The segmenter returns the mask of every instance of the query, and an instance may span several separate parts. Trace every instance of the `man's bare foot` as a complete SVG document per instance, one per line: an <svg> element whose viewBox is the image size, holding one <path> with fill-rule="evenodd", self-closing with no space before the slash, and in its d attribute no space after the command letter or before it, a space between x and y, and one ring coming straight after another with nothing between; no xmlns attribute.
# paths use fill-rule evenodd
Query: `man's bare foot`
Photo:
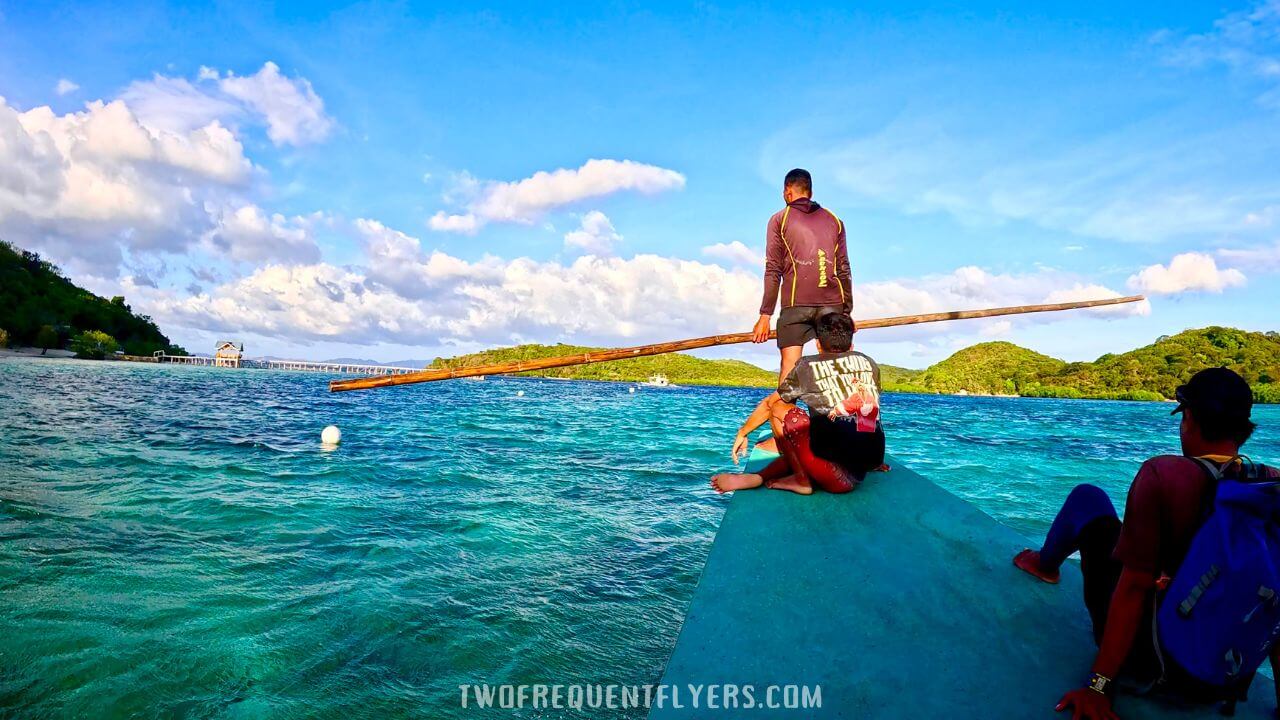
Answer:
<svg viewBox="0 0 1280 720"><path fill-rule="evenodd" d="M887 463L883 463L874 470L876 472L888 472L891 470L891 466Z"/></svg>
<svg viewBox="0 0 1280 720"><path fill-rule="evenodd" d="M794 474L768 482L766 486L771 489L788 491L803 495L809 495L813 493L813 488L808 480L803 480Z"/></svg>
<svg viewBox="0 0 1280 720"><path fill-rule="evenodd" d="M710 483L712 488L722 494L734 491L756 488L763 484L763 479L760 475L752 473L737 474L733 473L722 473L712 477Z"/></svg>
<svg viewBox="0 0 1280 720"><path fill-rule="evenodd" d="M757 443L755 447L768 452L779 453L776 438L771 436Z"/></svg>
<svg viewBox="0 0 1280 720"><path fill-rule="evenodd" d="M1047 572L1041 569L1039 559L1039 552L1028 549L1024 549L1013 558L1013 564L1020 569L1047 583L1058 584L1060 577L1060 571Z"/></svg>

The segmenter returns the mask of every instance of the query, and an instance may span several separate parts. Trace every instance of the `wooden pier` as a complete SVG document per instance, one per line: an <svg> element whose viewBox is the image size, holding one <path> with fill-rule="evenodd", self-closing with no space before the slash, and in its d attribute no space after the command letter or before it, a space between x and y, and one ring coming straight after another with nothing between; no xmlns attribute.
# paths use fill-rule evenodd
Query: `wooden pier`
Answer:
<svg viewBox="0 0 1280 720"><path fill-rule="evenodd" d="M396 375L417 372L422 368L413 368L393 366L340 363L330 363L294 360L270 360L268 361L247 361L257 366L262 366L269 369L320 372L363 375Z"/></svg>
<svg viewBox="0 0 1280 720"><path fill-rule="evenodd" d="M153 355L153 362L208 366L215 366L215 358L208 356L185 355L187 356L169 355L158 352ZM131 356L126 358L132 360Z"/></svg>
<svg viewBox="0 0 1280 720"><path fill-rule="evenodd" d="M224 360L209 356L188 355L184 356L163 354L159 352L148 358L138 358L139 361L180 364L213 367L230 367L315 372L371 376L382 375L394 375L418 372L422 368L345 363L332 363L296 360L256 360L238 359L235 365L230 365Z"/></svg>

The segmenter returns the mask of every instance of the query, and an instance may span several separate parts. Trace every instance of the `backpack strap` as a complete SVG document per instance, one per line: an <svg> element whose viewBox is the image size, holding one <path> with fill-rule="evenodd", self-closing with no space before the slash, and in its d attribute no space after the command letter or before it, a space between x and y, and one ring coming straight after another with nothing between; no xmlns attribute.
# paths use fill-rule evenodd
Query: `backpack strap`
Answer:
<svg viewBox="0 0 1280 720"><path fill-rule="evenodd" d="M1212 513L1219 483L1225 475L1224 469L1234 462L1234 458L1224 466L1220 466L1216 463L1206 458L1197 456L1186 456L1191 460L1195 461L1207 475L1209 480L1206 485L1202 496L1200 514L1197 529L1204 524Z"/></svg>
<svg viewBox="0 0 1280 720"><path fill-rule="evenodd" d="M1225 469L1237 460L1239 456L1234 457L1227 461L1227 463L1221 466L1208 458L1199 456L1186 456L1197 462L1210 476L1215 483L1223 478L1225 474Z"/></svg>
<svg viewBox="0 0 1280 720"><path fill-rule="evenodd" d="M1223 476L1223 469L1212 461L1199 456L1184 456L1195 462L1208 477L1208 481L1202 495L1200 511L1196 527L1196 533L1203 526L1213 512L1218 484ZM1158 625L1159 610L1165 598L1167 588L1158 587L1152 595L1151 628L1151 636L1157 661L1159 665L1159 674L1145 690L1141 690L1139 694L1147 694L1169 679L1169 670L1161 643Z"/></svg>

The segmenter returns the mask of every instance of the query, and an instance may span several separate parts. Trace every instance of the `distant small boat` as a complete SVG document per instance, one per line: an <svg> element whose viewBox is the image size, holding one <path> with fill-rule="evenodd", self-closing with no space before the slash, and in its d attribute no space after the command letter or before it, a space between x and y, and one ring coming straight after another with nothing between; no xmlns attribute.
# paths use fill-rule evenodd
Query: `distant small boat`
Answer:
<svg viewBox="0 0 1280 720"><path fill-rule="evenodd" d="M646 382L640 383L642 386L661 388L671 388L676 386L672 384L666 376L661 374L657 374L650 377Z"/></svg>
<svg viewBox="0 0 1280 720"><path fill-rule="evenodd" d="M471 376L463 378L470 381L479 382L485 381L485 376L482 375L478 376Z"/></svg>

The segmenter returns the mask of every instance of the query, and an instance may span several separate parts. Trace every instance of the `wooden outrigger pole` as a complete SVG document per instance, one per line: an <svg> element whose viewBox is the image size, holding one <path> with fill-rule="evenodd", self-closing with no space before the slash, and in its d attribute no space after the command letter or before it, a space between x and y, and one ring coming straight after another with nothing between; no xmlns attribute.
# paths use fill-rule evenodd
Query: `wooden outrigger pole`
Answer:
<svg viewBox="0 0 1280 720"><path fill-rule="evenodd" d="M522 372L619 360L717 346L750 342L753 334L746 332L712 336L626 348L608 349L578 354L463 368L428 369L407 374L355 378L331 381L329 387L334 392L375 388L462 378ZM1142 301L1143 295L1085 301L935 313L860 320L856 323L859 330L988 317L1089 308ZM770 332L770 338L776 337L776 332Z"/></svg>

